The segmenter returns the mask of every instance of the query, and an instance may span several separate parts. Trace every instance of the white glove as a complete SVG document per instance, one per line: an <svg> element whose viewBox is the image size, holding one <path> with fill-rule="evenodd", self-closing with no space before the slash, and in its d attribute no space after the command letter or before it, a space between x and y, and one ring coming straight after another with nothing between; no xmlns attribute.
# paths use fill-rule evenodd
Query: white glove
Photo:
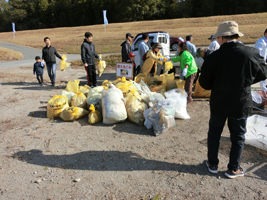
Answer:
<svg viewBox="0 0 267 200"><path fill-rule="evenodd" d="M44 67L45 66L43 61L42 63L41 61L41 66Z"/></svg>
<svg viewBox="0 0 267 200"><path fill-rule="evenodd" d="M167 55L166 57L169 62L170 58L169 55L168 57Z"/></svg>
<svg viewBox="0 0 267 200"><path fill-rule="evenodd" d="M97 59L102 60L102 58L100 57Z"/></svg>
<svg viewBox="0 0 267 200"><path fill-rule="evenodd" d="M163 61L165 59L163 58L159 58L159 61Z"/></svg>
<svg viewBox="0 0 267 200"><path fill-rule="evenodd" d="M183 76L186 76L187 74L187 68L184 68L183 72L182 73Z"/></svg>

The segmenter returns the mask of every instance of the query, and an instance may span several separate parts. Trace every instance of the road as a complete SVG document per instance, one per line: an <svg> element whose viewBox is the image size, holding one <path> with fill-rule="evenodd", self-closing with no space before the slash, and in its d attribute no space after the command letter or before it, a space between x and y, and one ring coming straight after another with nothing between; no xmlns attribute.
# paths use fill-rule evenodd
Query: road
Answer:
<svg viewBox="0 0 267 200"><path fill-rule="evenodd" d="M36 49L28 47L18 45L9 43L1 42L0 40L0 46L6 48L16 51L20 52L24 55L23 59L17 61L1 62L0 63L0 68L13 67L25 66L29 66L33 65L35 56L41 56L42 52L41 53L41 49ZM70 61L77 60L81 58L80 54L66 54L67 56L68 61ZM121 53L112 53L110 54L102 54L102 56L119 54ZM57 64L60 60L61 59L57 59Z"/></svg>

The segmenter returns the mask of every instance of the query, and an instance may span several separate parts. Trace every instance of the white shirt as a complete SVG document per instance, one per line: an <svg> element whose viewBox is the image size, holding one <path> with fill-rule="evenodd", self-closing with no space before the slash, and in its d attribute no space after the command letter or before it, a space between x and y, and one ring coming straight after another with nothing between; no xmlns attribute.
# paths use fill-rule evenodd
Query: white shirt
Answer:
<svg viewBox="0 0 267 200"><path fill-rule="evenodd" d="M219 49L220 47L220 46L216 39L215 39L210 43L209 48L209 50L214 50L215 51Z"/></svg>
<svg viewBox="0 0 267 200"><path fill-rule="evenodd" d="M259 51L260 55L264 57L265 62L266 62L267 54L267 38L264 36L260 38L255 44L255 48L259 49ZM267 92L266 80L260 82L261 89L262 91L266 91Z"/></svg>
<svg viewBox="0 0 267 200"><path fill-rule="evenodd" d="M266 62L267 54L267 38L264 36L260 38L255 44L255 48L259 49L260 53L260 55L264 57L265 62Z"/></svg>
<svg viewBox="0 0 267 200"><path fill-rule="evenodd" d="M192 54L195 59L196 57L196 46L189 41L186 41L187 47L189 52Z"/></svg>

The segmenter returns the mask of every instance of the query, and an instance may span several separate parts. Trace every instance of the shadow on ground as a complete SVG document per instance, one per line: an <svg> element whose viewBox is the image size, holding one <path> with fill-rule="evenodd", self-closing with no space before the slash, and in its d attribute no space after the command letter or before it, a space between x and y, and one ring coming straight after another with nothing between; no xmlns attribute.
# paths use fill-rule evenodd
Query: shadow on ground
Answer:
<svg viewBox="0 0 267 200"><path fill-rule="evenodd" d="M14 159L18 159L23 162L28 162L26 163L42 166L61 168L68 169L86 170L103 171L134 171L155 170L174 171L186 173L206 175L211 175L206 171L206 166L202 163L198 165L187 165L154 160L147 159L137 154L130 151L125 152L115 151L86 151L74 154L66 155L46 155L40 150L33 149L29 151L20 151L16 153L12 156Z"/></svg>

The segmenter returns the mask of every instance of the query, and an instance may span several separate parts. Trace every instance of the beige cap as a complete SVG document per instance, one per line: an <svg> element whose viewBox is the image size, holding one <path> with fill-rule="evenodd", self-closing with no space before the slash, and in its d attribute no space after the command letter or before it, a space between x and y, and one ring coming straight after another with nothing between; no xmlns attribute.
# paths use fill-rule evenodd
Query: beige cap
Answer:
<svg viewBox="0 0 267 200"><path fill-rule="evenodd" d="M217 33L212 37L215 38L216 38L220 36L231 36L236 34L240 35L238 36L240 37L244 36L244 34L240 32L239 31L238 25L237 22L233 21L226 21L222 23L218 26Z"/></svg>

